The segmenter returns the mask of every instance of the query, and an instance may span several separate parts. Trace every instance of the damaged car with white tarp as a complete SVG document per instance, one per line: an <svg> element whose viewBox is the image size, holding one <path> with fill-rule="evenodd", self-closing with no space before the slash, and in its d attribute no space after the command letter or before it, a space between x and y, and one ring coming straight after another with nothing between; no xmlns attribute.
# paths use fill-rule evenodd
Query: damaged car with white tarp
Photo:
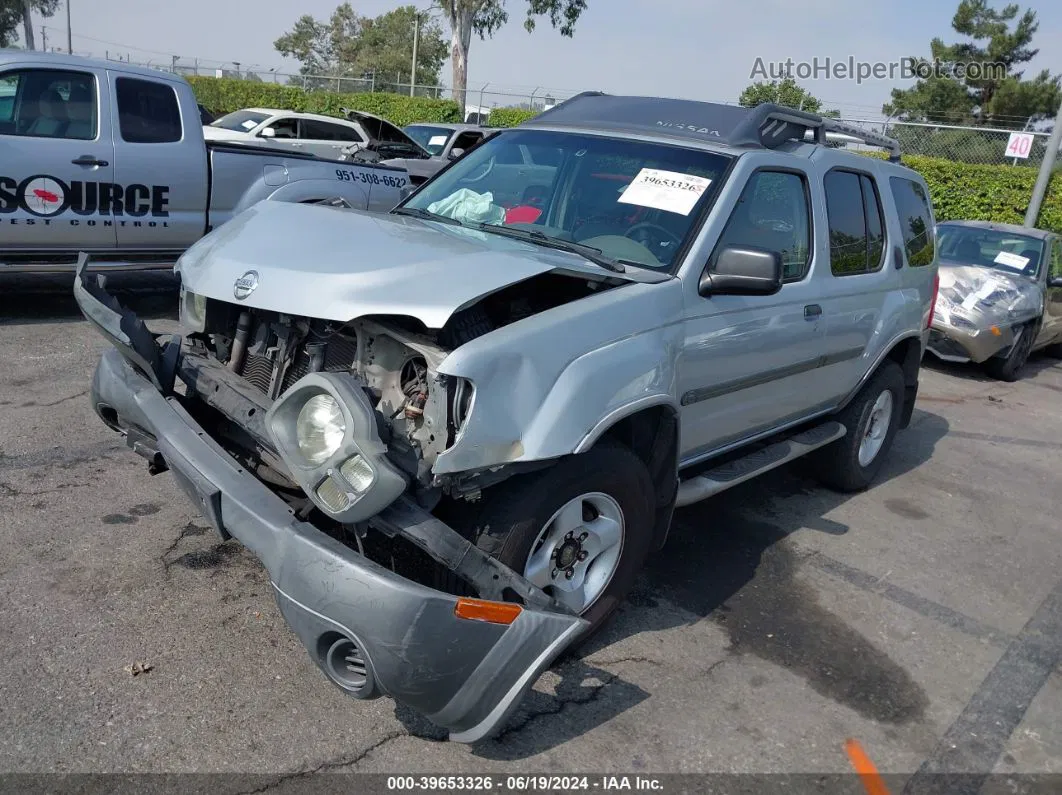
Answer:
<svg viewBox="0 0 1062 795"><path fill-rule="evenodd" d="M1016 380L1031 352L1042 349L1062 359L1062 238L1048 231L1014 225L975 221L949 221L938 224L940 280L928 350L945 361L981 363L990 376L1007 381Z"/></svg>
<svg viewBox="0 0 1062 795"><path fill-rule="evenodd" d="M890 151L886 162L826 146L842 122L776 105L741 107L590 92L568 100L519 127L494 133L384 214L336 206L261 202L214 231L180 257L182 335L156 335L80 267L73 287L81 311L112 344L99 361L91 391L92 408L156 473L168 471L221 536L248 546L267 569L281 611L327 679L357 699L388 695L469 743L497 731L551 661L604 625L629 593L646 558L666 541L673 512L804 455L822 483L845 492L866 489L880 469L895 435L910 424L932 311L936 269L933 213L924 178L900 164L897 141L845 126L846 134Z"/></svg>

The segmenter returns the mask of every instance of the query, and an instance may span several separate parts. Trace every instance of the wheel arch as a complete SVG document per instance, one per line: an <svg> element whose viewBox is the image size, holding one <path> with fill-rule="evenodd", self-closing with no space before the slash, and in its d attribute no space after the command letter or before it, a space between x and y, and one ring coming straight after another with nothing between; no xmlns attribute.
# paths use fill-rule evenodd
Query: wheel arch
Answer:
<svg viewBox="0 0 1062 795"><path fill-rule="evenodd" d="M651 549L658 550L665 544L673 513L678 483L679 413L673 402L661 396L656 399L649 399L614 413L580 443L575 454L582 452L605 440L615 441L630 449L646 466L654 489L653 502L654 522Z"/></svg>
<svg viewBox="0 0 1062 795"><path fill-rule="evenodd" d="M848 395L838 408L842 409L850 403L865 385L884 364L891 362L898 364L903 372L905 391L898 428L903 429L909 426L917 396L919 371L924 349L921 335L908 334L893 341L882 353L853 390Z"/></svg>

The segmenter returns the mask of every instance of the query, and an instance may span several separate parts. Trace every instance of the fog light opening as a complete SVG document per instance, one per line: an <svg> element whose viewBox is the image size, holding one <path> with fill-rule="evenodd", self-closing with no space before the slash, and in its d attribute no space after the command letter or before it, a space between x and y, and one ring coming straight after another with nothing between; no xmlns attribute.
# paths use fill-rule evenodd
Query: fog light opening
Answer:
<svg viewBox="0 0 1062 795"><path fill-rule="evenodd" d="M371 668L368 658L360 644L348 637L340 635L332 635L334 639L328 647L323 659L323 668L330 679L347 692L358 697L367 698L374 694L375 688ZM328 637L321 639L327 644Z"/></svg>

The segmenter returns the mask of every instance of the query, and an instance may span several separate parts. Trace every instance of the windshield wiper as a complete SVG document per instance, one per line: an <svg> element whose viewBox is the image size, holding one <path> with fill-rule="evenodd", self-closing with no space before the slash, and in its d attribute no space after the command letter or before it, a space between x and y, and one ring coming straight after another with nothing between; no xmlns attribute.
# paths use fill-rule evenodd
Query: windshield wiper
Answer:
<svg viewBox="0 0 1062 795"><path fill-rule="evenodd" d="M453 218L446 216L430 212L424 209L415 207L397 207L391 210L392 214L404 215L425 220L436 221L452 225L462 226L461 222Z"/></svg>
<svg viewBox="0 0 1062 795"><path fill-rule="evenodd" d="M626 268L618 261L604 254L600 249L575 242L552 237L537 231L495 225L483 222L479 222L473 227L482 231L493 233L538 244L542 246L577 254L605 269L617 273L624 273Z"/></svg>

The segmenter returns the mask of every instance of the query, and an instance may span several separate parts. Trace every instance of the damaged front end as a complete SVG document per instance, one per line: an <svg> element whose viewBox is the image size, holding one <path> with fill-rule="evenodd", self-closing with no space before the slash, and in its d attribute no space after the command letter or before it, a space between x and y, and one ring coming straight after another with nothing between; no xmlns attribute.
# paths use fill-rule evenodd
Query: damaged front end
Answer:
<svg viewBox="0 0 1062 795"><path fill-rule="evenodd" d="M386 323L330 324L199 301L184 294L183 321L193 330L187 339L174 336L162 342L106 292L104 281L88 276L82 256L73 288L82 313L115 345L103 355L93 380L92 401L97 414L151 464L152 473L168 470L223 538L235 537L259 557L269 574L281 612L329 680L357 699L389 695L449 730L451 739L471 743L496 732L545 668L587 629L589 625L518 574L486 554L430 512L445 489L460 489L456 480L433 478L430 462L454 442L473 396L471 384L436 373L445 351L438 340ZM432 573L393 564L395 543L464 581L474 599L435 588Z"/></svg>
<svg viewBox="0 0 1062 795"><path fill-rule="evenodd" d="M1043 310L1043 292L1037 283L1021 275L985 267L956 265L940 265L940 285L935 306L928 348L937 357L946 361L981 363L1008 350L1015 343L1017 330L1040 317Z"/></svg>

